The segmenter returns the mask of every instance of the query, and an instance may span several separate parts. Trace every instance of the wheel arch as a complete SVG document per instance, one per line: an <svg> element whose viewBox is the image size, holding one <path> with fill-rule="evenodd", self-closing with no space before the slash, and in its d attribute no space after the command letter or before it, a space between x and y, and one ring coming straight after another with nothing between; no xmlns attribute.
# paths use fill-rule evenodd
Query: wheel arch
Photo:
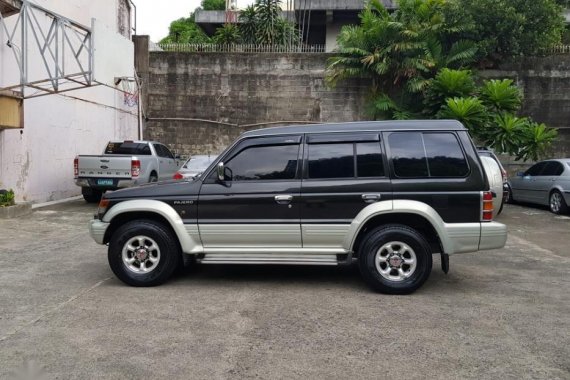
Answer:
<svg viewBox="0 0 570 380"><path fill-rule="evenodd" d="M379 226L386 224L401 224L407 226L416 230L423 235L430 245L431 249L433 253L451 253L453 250L446 233L445 228L445 224L437 212L430 206L422 202L406 200L394 200L391 208L379 204L380 202L367 207L360 212L352 223L347 236L343 244L344 248L353 252L358 256L358 250L366 234L371 230Z"/></svg>
<svg viewBox="0 0 570 380"><path fill-rule="evenodd" d="M442 246L439 235L431 223L424 217L418 214L395 212L375 215L367 221L365 225L361 228L353 244L352 249L355 253L355 256L358 257L358 252L361 244L368 232L379 226L393 224L400 224L412 228L422 235L429 244L432 252L434 253L438 253L442 252Z"/></svg>
<svg viewBox="0 0 570 380"><path fill-rule="evenodd" d="M105 232L103 243L108 243L112 235L118 227L130 221L143 219L156 221L163 224L173 232L183 253L198 253L202 252L202 246L198 240L190 235L182 220L173 208L167 204L163 202L151 200L133 200L122 202L112 207L104 216L103 221L111 223Z"/></svg>

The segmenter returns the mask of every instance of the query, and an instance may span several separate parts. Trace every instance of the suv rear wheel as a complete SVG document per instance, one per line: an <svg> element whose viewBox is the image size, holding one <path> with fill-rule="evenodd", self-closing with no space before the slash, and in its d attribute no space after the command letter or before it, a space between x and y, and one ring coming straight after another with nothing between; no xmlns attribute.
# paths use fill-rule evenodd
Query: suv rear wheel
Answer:
<svg viewBox="0 0 570 380"><path fill-rule="evenodd" d="M430 247L423 235L413 229L403 225L385 225L370 231L364 239L359 252L359 265L361 273L366 283L374 289L380 292L390 294L408 294L413 292L425 282L431 273L432 263L432 255Z"/></svg>
<svg viewBox="0 0 570 380"><path fill-rule="evenodd" d="M141 287L160 285L169 279L179 264L181 257L181 253L172 232L162 224L151 220L135 220L127 223L116 230L113 234L109 243L108 260L112 270L118 278L129 285Z"/></svg>

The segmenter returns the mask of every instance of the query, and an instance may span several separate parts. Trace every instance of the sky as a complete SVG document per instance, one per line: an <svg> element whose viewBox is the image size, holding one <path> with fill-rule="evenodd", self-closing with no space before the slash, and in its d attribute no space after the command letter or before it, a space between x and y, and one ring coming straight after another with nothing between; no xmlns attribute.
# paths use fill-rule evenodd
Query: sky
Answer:
<svg viewBox="0 0 570 380"><path fill-rule="evenodd" d="M157 42L168 35L168 28L171 22L182 17L188 17L191 12L200 5L201 0L134 0L137 11L137 34L142 35L149 35L152 42ZM248 0L238 0L238 7L244 7L254 1Z"/></svg>

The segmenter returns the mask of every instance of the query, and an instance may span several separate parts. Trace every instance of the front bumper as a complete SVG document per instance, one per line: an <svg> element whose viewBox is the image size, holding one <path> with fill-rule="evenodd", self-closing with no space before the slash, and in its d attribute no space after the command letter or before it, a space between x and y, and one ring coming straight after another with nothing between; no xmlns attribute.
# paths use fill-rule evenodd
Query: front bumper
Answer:
<svg viewBox="0 0 570 380"><path fill-rule="evenodd" d="M105 233L110 224L110 223L103 222L98 219L94 219L89 221L89 231L92 238L94 239L96 243L100 244L104 244L104 239Z"/></svg>
<svg viewBox="0 0 570 380"><path fill-rule="evenodd" d="M496 249L504 247L506 243L507 237L507 226L501 223L495 222L481 222L481 232L479 246L479 250L483 250Z"/></svg>

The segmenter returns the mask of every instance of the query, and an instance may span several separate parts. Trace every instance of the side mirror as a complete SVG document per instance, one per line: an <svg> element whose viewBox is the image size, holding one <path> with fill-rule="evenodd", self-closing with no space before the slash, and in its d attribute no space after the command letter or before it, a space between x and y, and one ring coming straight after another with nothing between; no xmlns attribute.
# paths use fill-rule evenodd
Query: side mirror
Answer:
<svg viewBox="0 0 570 380"><path fill-rule="evenodd" d="M524 176L524 172L520 171L519 170L516 174L517 177L522 177Z"/></svg>
<svg viewBox="0 0 570 380"><path fill-rule="evenodd" d="M218 180L223 181L225 181L225 169L224 164L223 162L219 162L217 166L217 174Z"/></svg>

